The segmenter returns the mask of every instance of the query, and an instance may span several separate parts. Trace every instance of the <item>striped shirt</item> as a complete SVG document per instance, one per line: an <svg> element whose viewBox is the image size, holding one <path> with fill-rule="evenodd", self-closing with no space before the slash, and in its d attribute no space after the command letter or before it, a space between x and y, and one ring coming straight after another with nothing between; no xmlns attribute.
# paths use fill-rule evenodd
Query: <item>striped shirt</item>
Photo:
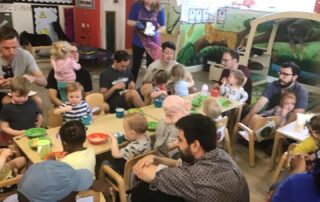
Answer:
<svg viewBox="0 0 320 202"><path fill-rule="evenodd" d="M83 100L77 105L72 105L72 110L68 112L63 113L63 122L65 123L71 121L80 120L81 122L82 117L86 115L91 115L91 110L87 103ZM64 107L70 105L67 101L66 103L62 105Z"/></svg>

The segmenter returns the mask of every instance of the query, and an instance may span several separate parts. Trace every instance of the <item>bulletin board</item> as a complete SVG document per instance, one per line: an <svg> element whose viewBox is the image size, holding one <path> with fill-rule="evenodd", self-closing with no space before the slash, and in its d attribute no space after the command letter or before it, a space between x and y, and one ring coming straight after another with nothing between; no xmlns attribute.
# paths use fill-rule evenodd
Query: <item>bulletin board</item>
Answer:
<svg viewBox="0 0 320 202"><path fill-rule="evenodd" d="M50 4L62 4L71 5L73 4L73 0L14 0L15 2L28 3L35 3ZM0 0L1 1L11 1L9 0Z"/></svg>
<svg viewBox="0 0 320 202"><path fill-rule="evenodd" d="M12 18L11 13L7 12L0 12L0 27L5 26L13 27L12 20Z"/></svg>

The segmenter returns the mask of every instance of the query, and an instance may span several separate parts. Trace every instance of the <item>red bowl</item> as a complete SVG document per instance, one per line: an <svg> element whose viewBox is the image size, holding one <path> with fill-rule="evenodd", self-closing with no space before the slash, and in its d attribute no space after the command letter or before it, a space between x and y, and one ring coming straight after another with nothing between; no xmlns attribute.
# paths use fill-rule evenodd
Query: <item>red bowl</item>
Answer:
<svg viewBox="0 0 320 202"><path fill-rule="evenodd" d="M107 134L101 133L94 133L89 135L88 134L87 138L90 144L96 145L101 144L107 141L109 137L108 136Z"/></svg>

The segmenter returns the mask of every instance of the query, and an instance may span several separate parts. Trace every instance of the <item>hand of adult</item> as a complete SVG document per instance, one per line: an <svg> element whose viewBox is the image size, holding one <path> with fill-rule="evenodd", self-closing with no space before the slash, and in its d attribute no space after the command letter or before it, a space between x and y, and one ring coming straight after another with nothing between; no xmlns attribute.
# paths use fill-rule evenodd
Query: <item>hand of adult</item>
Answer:
<svg viewBox="0 0 320 202"><path fill-rule="evenodd" d="M14 154L13 153L11 149L6 148L2 150L1 155L2 156L6 159L10 156Z"/></svg>
<svg viewBox="0 0 320 202"><path fill-rule="evenodd" d="M136 23L135 27L139 30L144 30L145 28L145 26L143 25L144 24L139 21L136 21Z"/></svg>
<svg viewBox="0 0 320 202"><path fill-rule="evenodd" d="M155 156L153 155L149 155L141 159L137 162L133 168L133 172L141 179L143 178L143 168L145 167L147 167L155 162L154 161Z"/></svg>
<svg viewBox="0 0 320 202"><path fill-rule="evenodd" d="M128 89L133 90L135 89L135 85L134 81L130 81L128 85Z"/></svg>
<svg viewBox="0 0 320 202"><path fill-rule="evenodd" d="M35 125L38 127L41 127L43 120L43 119L42 115L38 115Z"/></svg>
<svg viewBox="0 0 320 202"><path fill-rule="evenodd" d="M0 87L5 88L5 87L9 87L11 78L3 79L5 78L0 78Z"/></svg>
<svg viewBox="0 0 320 202"><path fill-rule="evenodd" d="M123 82L119 82L121 83L116 83L114 86L114 88L118 90L123 89L125 89L125 83Z"/></svg>

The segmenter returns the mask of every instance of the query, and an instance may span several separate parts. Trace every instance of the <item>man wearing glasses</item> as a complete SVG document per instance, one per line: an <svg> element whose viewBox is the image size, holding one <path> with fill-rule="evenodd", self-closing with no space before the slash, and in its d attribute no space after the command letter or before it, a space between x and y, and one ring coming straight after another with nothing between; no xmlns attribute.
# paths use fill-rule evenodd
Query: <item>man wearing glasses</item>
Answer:
<svg viewBox="0 0 320 202"><path fill-rule="evenodd" d="M248 98L246 102L248 104L252 103L251 102L252 86L251 74L249 69L245 66L239 64L239 54L235 51L231 49L228 50L224 52L222 57L221 62L224 67L219 80L219 85L223 84L222 83L222 80L226 80L229 76L231 70L235 70L237 69L242 71L246 77L246 81L243 87L244 89L248 94ZM218 87L218 85L214 85L214 87Z"/></svg>
<svg viewBox="0 0 320 202"><path fill-rule="evenodd" d="M260 112L268 102L267 110L275 107L275 106L279 105L282 94L285 91L290 91L294 93L296 97L296 101L295 108L292 114L289 118L288 122L293 122L296 118L296 113L304 113L308 105L308 93L302 85L296 81L300 73L300 67L293 62L289 62L282 64L279 73L278 71L279 76L278 80L268 84L265 89L261 96L251 109L248 115L241 121L245 124L249 123L252 116L253 115Z"/></svg>
<svg viewBox="0 0 320 202"><path fill-rule="evenodd" d="M7 27L0 27L0 63L1 67L0 72L0 100L7 94L11 78L15 76L23 76L28 79L32 83L34 83L40 86L46 86L47 82L43 74L40 70L33 57L29 52L19 47L19 37L17 32L13 28ZM0 106L3 104L0 101Z"/></svg>

